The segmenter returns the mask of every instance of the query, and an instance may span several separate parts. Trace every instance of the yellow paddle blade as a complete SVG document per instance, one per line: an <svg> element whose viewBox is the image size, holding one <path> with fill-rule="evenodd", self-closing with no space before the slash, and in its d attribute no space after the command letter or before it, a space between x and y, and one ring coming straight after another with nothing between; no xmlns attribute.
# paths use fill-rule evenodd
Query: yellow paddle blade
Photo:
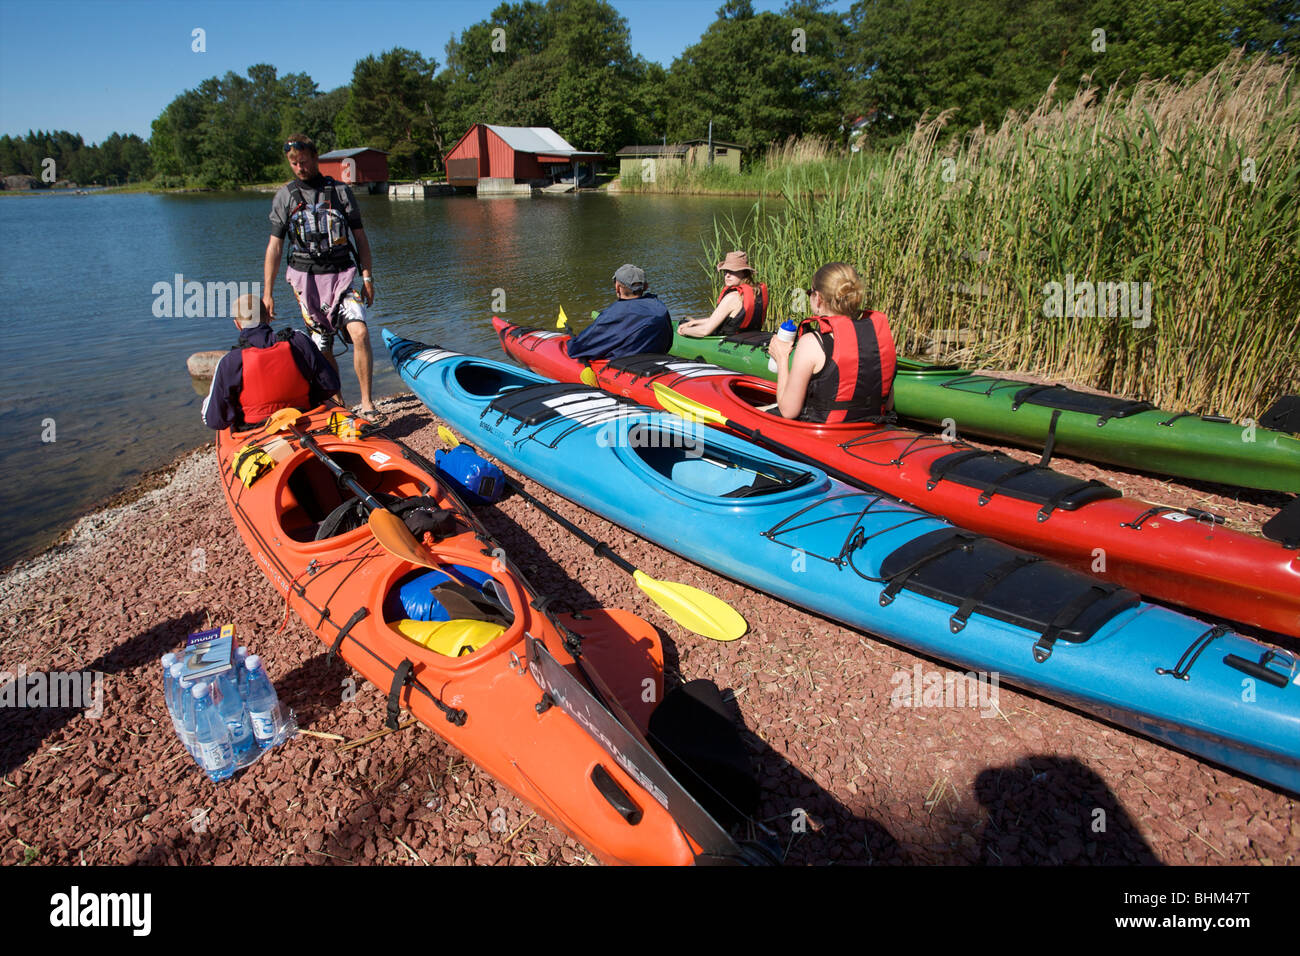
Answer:
<svg viewBox="0 0 1300 956"><path fill-rule="evenodd" d="M558 328L564 328L567 324L568 319L561 304L559 311L556 326Z"/></svg>
<svg viewBox="0 0 1300 956"><path fill-rule="evenodd" d="M453 447L461 443L459 439L447 426L439 425L437 431L440 438L443 442Z"/></svg>
<svg viewBox="0 0 1300 956"><path fill-rule="evenodd" d="M661 383L654 383L652 387L661 406L666 410L692 421L702 421L709 424L726 425L728 420L717 410L686 397Z"/></svg>
<svg viewBox="0 0 1300 956"><path fill-rule="evenodd" d="M285 408L275 412L266 420L263 426L263 432L270 434L288 428L303 416L302 412L293 408Z"/></svg>
<svg viewBox="0 0 1300 956"><path fill-rule="evenodd" d="M598 380L594 371L588 366L583 368L579 377L582 384L592 387L598 387Z"/></svg>
<svg viewBox="0 0 1300 956"><path fill-rule="evenodd" d="M370 530L378 542L390 553L405 560L430 568L436 568L437 564L427 549L416 540L401 518L386 509L376 508L370 512L368 522Z"/></svg>
<svg viewBox="0 0 1300 956"><path fill-rule="evenodd" d="M719 641L733 641L746 633L748 626L744 618L733 608L722 600L699 589L681 583L660 581L651 577L641 570L634 570L633 577L638 586L677 623L699 635Z"/></svg>

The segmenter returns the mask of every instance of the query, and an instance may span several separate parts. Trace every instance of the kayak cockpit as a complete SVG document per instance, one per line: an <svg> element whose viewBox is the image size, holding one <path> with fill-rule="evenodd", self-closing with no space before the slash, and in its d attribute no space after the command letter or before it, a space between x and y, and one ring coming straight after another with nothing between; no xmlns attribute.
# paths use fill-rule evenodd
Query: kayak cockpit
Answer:
<svg viewBox="0 0 1300 956"><path fill-rule="evenodd" d="M294 541L307 542L328 538L354 529L364 522L364 511L355 495L341 485L327 467L313 455L307 455L294 465L277 491L276 514L284 533ZM344 471L351 473L362 486L384 503L419 496L428 493L428 486L402 469L376 469L366 457L355 452L331 449L329 453ZM356 510L348 515L349 507Z"/></svg>
<svg viewBox="0 0 1300 956"><path fill-rule="evenodd" d="M626 444L636 459L678 490L694 496L735 499L769 496L801 487L814 479L814 472L789 467L773 459L708 443L680 428L666 428L653 424L636 424L626 431Z"/></svg>
<svg viewBox="0 0 1300 956"><path fill-rule="evenodd" d="M783 417L776 405L776 387L775 382L751 378L734 377L726 382L726 389L734 399L755 413L772 419L781 425L805 429L819 433L830 433L853 435L879 428L881 423L877 421L863 421L836 423L810 422Z"/></svg>
<svg viewBox="0 0 1300 956"><path fill-rule="evenodd" d="M459 387L472 396L483 398L496 396L505 391L537 384L537 378L514 373L510 370L492 364L468 361L458 363L453 373L454 380Z"/></svg>
<svg viewBox="0 0 1300 956"><path fill-rule="evenodd" d="M410 641L446 657L458 658L473 654L510 631L516 617L508 590L487 571L465 564L448 563L433 569L421 567L404 573L389 585L383 605L384 620L390 629Z"/></svg>

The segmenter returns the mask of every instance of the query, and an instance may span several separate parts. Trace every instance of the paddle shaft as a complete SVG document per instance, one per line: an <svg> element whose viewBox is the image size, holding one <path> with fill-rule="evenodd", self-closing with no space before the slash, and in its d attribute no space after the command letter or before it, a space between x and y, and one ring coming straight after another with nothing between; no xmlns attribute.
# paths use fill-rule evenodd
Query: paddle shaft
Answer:
<svg viewBox="0 0 1300 956"><path fill-rule="evenodd" d="M696 633L714 640L728 641L738 639L749 628L744 618L732 607L711 594L681 583L658 581L637 568L617 554L607 545L594 539L523 489L517 482L506 476L507 484L522 497L592 548L596 554L605 557L626 573L630 574L638 587L677 623ZM439 433L445 441L454 445L460 442L451 431L440 426Z"/></svg>
<svg viewBox="0 0 1300 956"><path fill-rule="evenodd" d="M861 478L824 463L816 458L768 437L759 430L750 428L726 418L721 412L693 399L687 399L668 386L660 384L657 388L662 388L668 395L680 400L680 404L689 411L692 404L705 409L719 419L722 426L774 451L823 471L828 475L852 486L874 494L885 495L882 491ZM683 414L675 409L671 410L678 414Z"/></svg>
<svg viewBox="0 0 1300 956"><path fill-rule="evenodd" d="M313 438L299 430L296 426L291 423L285 426L297 437L301 444L313 453L331 472L338 479L361 498L368 510L383 509L384 507L353 475L347 472L322 450Z"/></svg>
<svg viewBox="0 0 1300 956"><path fill-rule="evenodd" d="M632 574L636 571L636 567L616 553L605 543L598 540L587 533L521 487L519 483L507 475L505 480L512 490L592 548L595 553L606 558L627 573Z"/></svg>

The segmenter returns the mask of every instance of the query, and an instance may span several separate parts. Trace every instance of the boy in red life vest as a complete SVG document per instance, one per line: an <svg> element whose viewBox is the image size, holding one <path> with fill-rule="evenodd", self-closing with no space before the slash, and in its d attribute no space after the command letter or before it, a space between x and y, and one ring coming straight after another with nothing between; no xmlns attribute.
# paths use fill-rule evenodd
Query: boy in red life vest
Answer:
<svg viewBox="0 0 1300 956"><path fill-rule="evenodd" d="M715 335L727 336L741 332L761 330L766 316L768 301L768 292L766 283L753 285L754 272L744 251L732 251L716 267L723 275L724 287L719 296L715 309L711 315L703 318L687 319L678 326L678 334L690 337L701 337Z"/></svg>
<svg viewBox="0 0 1300 956"><path fill-rule="evenodd" d="M205 424L216 430L231 428L242 430L257 426L278 410L291 407L305 411L329 400L340 388L339 374L324 358L309 337L301 331L285 329L276 334L270 324L270 318L256 297L249 295L236 300L233 312L234 323L241 332L238 344L218 363L202 412Z"/></svg>
<svg viewBox="0 0 1300 956"><path fill-rule="evenodd" d="M809 296L812 317L801 323L797 339L792 344L773 335L768 350L778 369L777 402L782 417L829 424L877 420L893 407L892 384L896 367L896 351L886 315L862 308L865 291L861 278L849 264L836 262L825 265L815 274ZM788 361L793 346L794 359Z"/></svg>

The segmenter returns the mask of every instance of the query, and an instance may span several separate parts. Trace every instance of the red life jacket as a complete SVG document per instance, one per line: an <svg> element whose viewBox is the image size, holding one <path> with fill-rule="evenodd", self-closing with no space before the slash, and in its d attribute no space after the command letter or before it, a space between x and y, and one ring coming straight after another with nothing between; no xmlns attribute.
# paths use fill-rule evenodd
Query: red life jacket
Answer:
<svg viewBox="0 0 1300 956"><path fill-rule="evenodd" d="M297 365L288 338L281 338L272 345L264 348L247 347L242 350L243 374L239 402L245 424L254 424L263 421L276 411L286 408L305 410L310 407L310 384Z"/></svg>
<svg viewBox="0 0 1300 956"><path fill-rule="evenodd" d="M836 423L874 420L881 416L892 388L897 359L895 346L886 315L869 310L856 322L845 316L813 317L800 324L799 335L811 332L818 333L827 358L823 366L810 380L800 420L813 422Z"/></svg>
<svg viewBox="0 0 1300 956"><path fill-rule="evenodd" d="M768 305L768 288L766 283L761 283L756 290L752 284L742 283L731 287L725 287L719 295L717 303L721 303L724 297L734 290L738 290L742 298L742 311L736 315L725 319L714 334L725 336L747 331L756 331L762 328Z"/></svg>

